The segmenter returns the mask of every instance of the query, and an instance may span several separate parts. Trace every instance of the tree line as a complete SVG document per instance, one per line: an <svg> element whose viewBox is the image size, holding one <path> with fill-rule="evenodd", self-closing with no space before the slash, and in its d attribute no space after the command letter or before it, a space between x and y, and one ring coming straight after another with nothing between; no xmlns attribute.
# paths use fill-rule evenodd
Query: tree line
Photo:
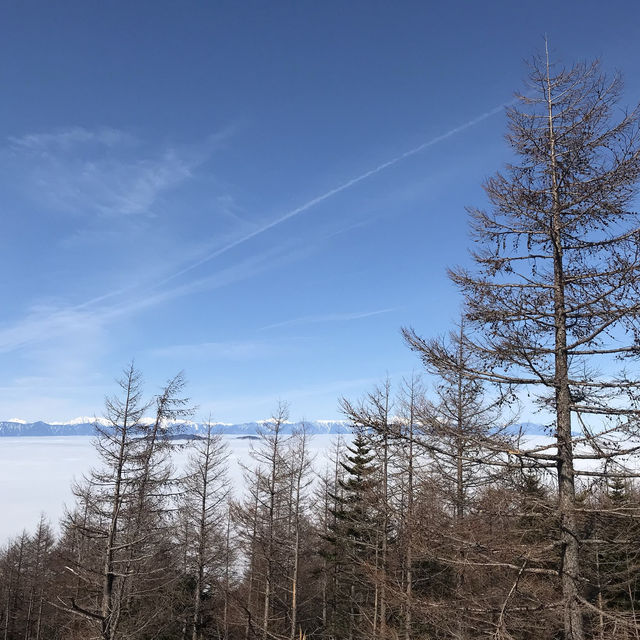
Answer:
<svg viewBox="0 0 640 640"><path fill-rule="evenodd" d="M409 326L402 331L408 346L418 354L433 383L428 389L414 376L393 387L388 380L358 400L341 399L340 408L352 426L353 436L338 441L325 469L314 465L304 425L292 434L287 431L288 407L282 403L262 427L246 468L244 492L231 493L227 473L228 449L212 428L190 446L188 467L178 475L170 462L175 441L167 437L191 411L180 375L146 403L139 374L131 365L120 381L119 393L106 401L106 425L95 425L100 464L74 486L76 502L63 519L57 538L43 518L36 530L11 540L0 553L0 631L4 640L53 638L282 640L447 639L537 640L640 639L640 494L635 480L640 475L639 381L632 368L640 352L640 226L633 206L640 174L640 112L620 109L621 78L603 74L598 63L553 66L546 51L530 62L527 89L507 112L512 162L486 182L487 209L470 209L473 242L471 266L449 271L463 298L462 318L447 337L425 338ZM535 438L519 426L518 407L524 400L545 415L547 437Z"/></svg>

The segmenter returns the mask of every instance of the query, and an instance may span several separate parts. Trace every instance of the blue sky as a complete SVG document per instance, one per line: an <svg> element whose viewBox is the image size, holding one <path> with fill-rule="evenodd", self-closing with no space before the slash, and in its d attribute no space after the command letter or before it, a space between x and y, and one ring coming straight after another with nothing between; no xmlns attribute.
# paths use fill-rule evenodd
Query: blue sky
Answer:
<svg viewBox="0 0 640 640"><path fill-rule="evenodd" d="M155 2L5 3L2 12L0 47L0 188L2 195L0 353L0 418L60 420L98 413L118 371L133 357L153 392L169 376L184 368L198 413L229 422L265 418L279 398L290 401L294 417L338 418L337 397L357 396L387 375L397 380L420 366L399 338L399 327L411 324L427 335L443 333L459 311L459 297L445 276L445 266L466 262L468 246L465 205L483 205L482 181L509 160L502 107L523 84L524 59L542 47L545 32L557 59L567 61L601 56L605 68L624 72L628 104L640 99L640 5L628 2L550 2L429 3L425 2Z"/></svg>

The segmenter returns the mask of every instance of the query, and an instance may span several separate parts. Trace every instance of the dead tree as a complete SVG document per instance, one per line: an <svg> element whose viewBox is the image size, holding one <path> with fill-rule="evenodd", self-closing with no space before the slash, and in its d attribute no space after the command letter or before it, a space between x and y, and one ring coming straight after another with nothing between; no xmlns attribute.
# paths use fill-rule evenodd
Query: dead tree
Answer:
<svg viewBox="0 0 640 640"><path fill-rule="evenodd" d="M29 640L33 639L40 640L45 620L43 613L51 613L46 605L45 599L49 596L48 592L50 588L51 574L51 553L54 543L54 538L50 526L45 517L41 516L35 532L30 541L31 553L31 560L29 568L29 592L27 600L27 615L25 625L24 639Z"/></svg>
<svg viewBox="0 0 640 640"><path fill-rule="evenodd" d="M211 421L209 420L204 438L195 442L189 456L181 499L182 515L185 521L184 525L190 530L188 555L188 563L195 579L193 594L192 619L192 640L200 640L205 637L206 629L203 620L203 594L215 592L215 587L222 587L226 604L229 579L229 557L227 529L227 502L229 494L229 486L227 475L228 448L221 436L213 432Z"/></svg>
<svg viewBox="0 0 640 640"><path fill-rule="evenodd" d="M290 509L292 524L291 574L290 581L291 600L290 605L290 629L289 640L295 640L298 635L299 613L302 536L302 525L307 506L307 491L311 482L310 476L312 460L309 450L309 436L306 425L302 423L299 429L294 432L288 455L291 467L291 502Z"/></svg>
<svg viewBox="0 0 640 640"><path fill-rule="evenodd" d="M3 640L12 640L18 636L23 637L24 615L23 604L29 576L27 574L27 561L28 549L30 541L28 533L25 529L21 535L9 542L6 548L0 552L0 575L2 579L2 587L0 587L0 597L2 601L2 616L0 629L3 633Z"/></svg>
<svg viewBox="0 0 640 640"><path fill-rule="evenodd" d="M251 493L235 510L235 518L244 539L246 555L249 561L246 638L260 637L264 640L274 636L288 637L290 629L284 622L287 606L284 594L290 594L290 583L287 576L290 557L290 500L292 493L291 481L292 477L291 466L287 458L289 437L284 433L288 416L288 406L281 402L271 418L263 423L258 430L259 440L251 450L251 455L256 465L252 468L246 467L245 477ZM257 595L262 592L262 611L257 608ZM276 604L280 611L275 614ZM260 615L261 623L257 622Z"/></svg>
<svg viewBox="0 0 640 640"><path fill-rule="evenodd" d="M416 479L419 468L419 455L415 437L419 431L419 413L424 400L424 390L418 378L414 375L403 381L399 399L399 440L400 452L398 465L403 483L400 508L400 528L403 551L403 572L402 589L404 597L403 606L403 633L405 640L410 640L412 636L413 620L413 568L415 549L415 521L414 517L417 485Z"/></svg>
<svg viewBox="0 0 640 640"><path fill-rule="evenodd" d="M562 626L565 640L585 640L585 622L593 603L587 602L580 554L581 539L576 512L576 479L606 472L629 475L620 455L636 453L637 443L630 441L636 433L640 382L624 373L612 374L615 358L636 357L640 352L640 232L637 215L630 208L640 173L639 111L616 112L622 84L618 76L608 78L600 72L598 63L557 68L549 62L548 54L535 58L530 67L529 86L516 107L508 109L509 131L507 138L517 159L484 185L491 206L489 210L470 209L476 269L455 268L449 273L464 295L468 332L463 345L481 363L465 369L468 378L497 384L507 397L512 390L525 387L536 393L539 405L551 415L554 444L535 450L525 450L524 444L508 453L523 465L555 469L557 485L557 514L560 524L559 555L554 569L559 578L562 597ZM456 371L456 354L440 340L423 340L411 330L404 331L408 342L431 368ZM586 460L599 461L605 468L600 470L586 469Z"/></svg>
<svg viewBox="0 0 640 640"><path fill-rule="evenodd" d="M72 591L59 594L58 606L97 627L100 639L111 640L123 636L122 625L126 625L126 637L135 637L138 632L150 624L155 612L153 608L164 579L162 571L168 551L164 544L162 532L166 533L165 522L167 492L171 484L166 448L162 436L162 427L170 419L176 419L183 415L185 403L179 395L183 385L179 376L171 381L155 403L156 415L152 421L143 420L144 414L154 403L144 401L141 376L132 363L118 382L121 393L106 399L105 420L96 423L96 445L101 463L74 486L77 504L64 523L64 536L84 542L85 552L69 559L65 569L77 579ZM131 613L132 607L143 619Z"/></svg>

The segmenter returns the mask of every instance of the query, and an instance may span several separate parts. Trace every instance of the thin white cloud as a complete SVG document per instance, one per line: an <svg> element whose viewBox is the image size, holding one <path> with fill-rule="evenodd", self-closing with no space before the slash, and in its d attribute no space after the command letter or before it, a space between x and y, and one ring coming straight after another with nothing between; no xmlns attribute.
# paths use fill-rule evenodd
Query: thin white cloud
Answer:
<svg viewBox="0 0 640 640"><path fill-rule="evenodd" d="M27 150L46 155L57 150L68 150L79 145L94 144L105 146L110 148L125 145L134 145L139 142L136 137L129 133L121 130L104 127L92 130L81 127L71 127L52 132L33 133L22 136L8 138L11 147L17 150Z"/></svg>
<svg viewBox="0 0 640 640"><path fill-rule="evenodd" d="M512 100L481 114L465 123L427 141L351 179L271 221L227 242L223 246L192 262L186 266L157 281L154 286L158 288L241 245L292 218L303 213L330 198L422 151L463 131L472 127L498 113L511 104ZM31 147L47 145L63 141L66 145L69 141L93 138L91 133L81 129L76 128L55 134L33 134L20 139L11 139L14 145ZM73 307L77 311L134 291L136 286L128 286L114 291L107 292ZM231 127L207 138L207 143L212 146L229 136L235 129ZM118 139L118 132L107 130L93 134L99 140L111 141ZM151 302L164 300L164 296L160 294L146 298ZM149 207L150 195L149 191L143 200ZM134 201L140 202L139 198L133 198ZM358 222L357 227L365 222Z"/></svg>
<svg viewBox="0 0 640 640"><path fill-rule="evenodd" d="M49 133L35 133L9 139L9 145L0 151L0 160L7 175L12 175L16 186L49 210L78 215L121 216L153 214L153 207L162 194L181 185L192 177L194 170L207 160L220 143L233 132L232 128L223 130L194 145L179 147L167 147L160 150L152 149L126 131L105 128L93 130L75 127Z"/></svg>
<svg viewBox="0 0 640 640"><path fill-rule="evenodd" d="M101 129L92 132L79 127L54 133L32 134L19 138L11 138L9 148L0 152L0 161L8 166L8 160L23 159L12 169L16 175L23 170L29 173L32 161L36 169L28 175L31 187L38 186L37 193L47 195L66 207L124 214L148 212L159 194L189 177L193 168L206 160L218 141L228 136L232 128L207 138L205 150L184 154L167 148L159 157L143 160L113 159L110 153L138 143L136 139L119 130ZM140 291L136 286L106 293L80 304L46 311L35 310L13 326L0 327L0 352L12 351L35 342L42 342L61 335L73 333L75 328L93 326L98 330L113 318L196 292L216 288L249 277L274 263L271 259L265 261L264 254L197 280L162 291L163 285L299 215L367 179L434 145L470 128L503 110L509 103L505 103L376 166L229 242L155 284L156 292ZM390 309L349 314L329 314L294 319L268 326L263 329L306 323L353 320L390 311ZM106 149L104 155L92 161L78 159L71 151L81 144L92 144Z"/></svg>
<svg viewBox="0 0 640 640"><path fill-rule="evenodd" d="M25 317L11 325L0 327L0 353L10 352L32 345L57 340L65 336L73 336L76 344L80 344L80 336L87 335L91 339L111 322L125 316L196 293L213 290L241 281L287 260L293 259L296 255L289 245L282 245L249 257L238 263L198 279L170 288L159 291L139 291L127 292L129 295L118 298L104 296L79 305L34 305Z"/></svg>
<svg viewBox="0 0 640 640"><path fill-rule="evenodd" d="M460 133L501 112L515 101L512 100L501 104L458 126L392 158L355 177L350 179L335 187L276 218L237 238L225 245L215 250L196 261L177 271L163 281L163 283L187 273L225 253L309 210L329 199L386 170L408 158L418 154L426 149Z"/></svg>
<svg viewBox="0 0 640 640"><path fill-rule="evenodd" d="M261 327L259 331L269 330L277 328L287 327L310 324L316 324L336 322L345 322L368 318L392 312L396 308L387 308L378 310L359 312L340 313L320 314L303 316L271 324Z"/></svg>
<svg viewBox="0 0 640 640"><path fill-rule="evenodd" d="M91 312L79 311L73 308L57 308L50 306L34 306L24 318L12 325L0 328L0 353L6 353L33 343L57 339L64 334L70 334L74 335L87 333L89 327L97 328L95 322L96 318Z"/></svg>

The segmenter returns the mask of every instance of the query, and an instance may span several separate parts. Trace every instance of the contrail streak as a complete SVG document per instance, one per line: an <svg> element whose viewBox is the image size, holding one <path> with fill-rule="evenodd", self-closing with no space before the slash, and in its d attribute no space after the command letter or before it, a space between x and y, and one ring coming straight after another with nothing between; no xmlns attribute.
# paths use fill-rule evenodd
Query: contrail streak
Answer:
<svg viewBox="0 0 640 640"><path fill-rule="evenodd" d="M472 119L465 123L427 141L357 176L289 211L273 220L218 249L158 282L151 286L152 290L202 265L296 216L301 214L336 195L422 151L465 130L470 128L498 113L508 106L514 104L516 99L502 104ZM133 285L92 298L85 302L70 307L67 312L75 312L94 307L108 299L119 296L136 289L138 285ZM59 314L53 313L50 318L55 321Z"/></svg>
<svg viewBox="0 0 640 640"><path fill-rule="evenodd" d="M209 254L197 261L169 276L158 284L163 284L192 270L239 246L294 217L298 216L319 204L371 177L432 146L461 132L472 127L498 113L515 101L511 101L502 104L476 117L471 120L413 148L357 176L287 212L279 217L248 233Z"/></svg>

